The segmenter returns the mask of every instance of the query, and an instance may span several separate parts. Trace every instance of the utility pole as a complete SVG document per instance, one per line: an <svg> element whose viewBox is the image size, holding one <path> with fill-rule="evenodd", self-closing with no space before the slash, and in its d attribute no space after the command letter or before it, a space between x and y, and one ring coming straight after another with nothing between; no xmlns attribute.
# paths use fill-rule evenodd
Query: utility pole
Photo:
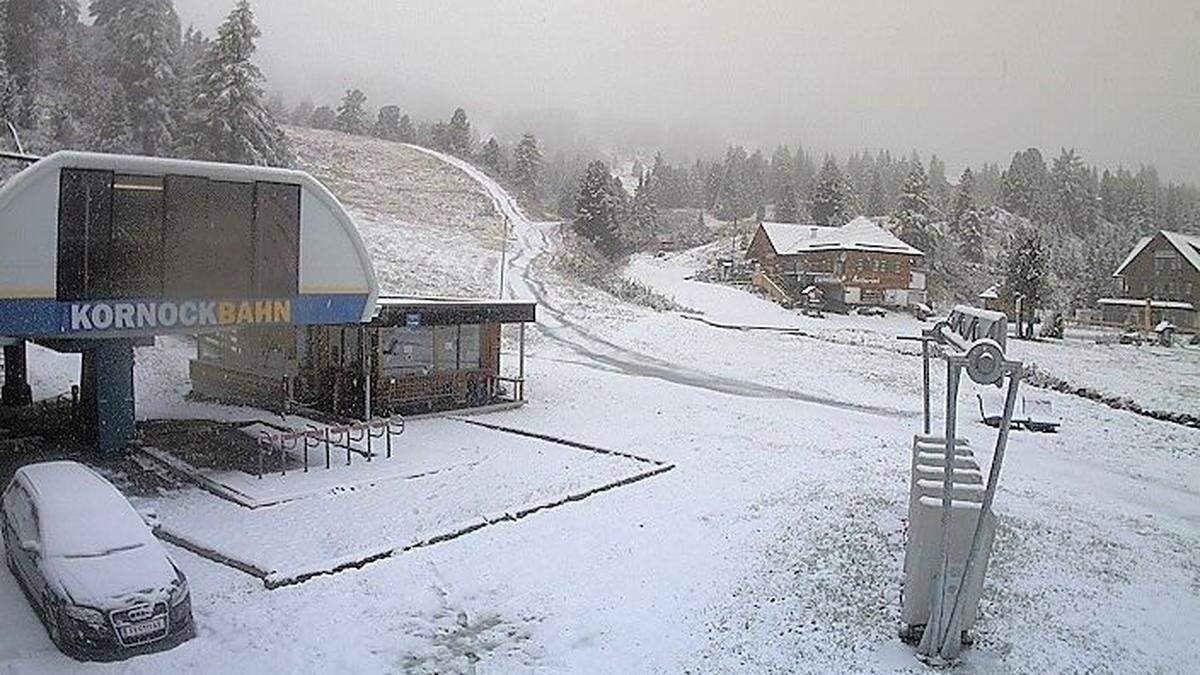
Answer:
<svg viewBox="0 0 1200 675"><path fill-rule="evenodd" d="M501 257L499 273L499 280L498 299L503 299L504 291L504 279L506 264L506 258L507 240L509 225L508 216L502 213L502 230L501 253Z"/></svg>

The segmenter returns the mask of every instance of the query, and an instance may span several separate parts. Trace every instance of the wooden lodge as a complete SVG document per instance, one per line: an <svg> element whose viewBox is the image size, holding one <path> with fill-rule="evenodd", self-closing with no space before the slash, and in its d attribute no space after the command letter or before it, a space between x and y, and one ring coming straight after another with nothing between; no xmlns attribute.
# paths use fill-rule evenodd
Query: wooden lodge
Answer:
<svg viewBox="0 0 1200 675"><path fill-rule="evenodd" d="M896 237L868 219L860 217L840 227L764 222L759 225L747 250L747 257L783 288L801 289L811 286L821 287L832 302L839 305L875 305L907 307L926 302L925 274L920 266L924 254Z"/></svg>
<svg viewBox="0 0 1200 675"><path fill-rule="evenodd" d="M1200 315L1196 312L1200 304L1200 236L1164 231L1142 238L1133 248L1113 275L1118 284L1117 297L1102 298L1098 301L1105 323L1139 327L1148 330L1162 321L1168 321L1182 331L1193 332L1200 330Z"/></svg>
<svg viewBox="0 0 1200 675"><path fill-rule="evenodd" d="M271 328L250 328L197 336L197 356L189 364L194 396L277 409L297 406L341 417L362 419L393 414L411 414L503 404L521 404L524 400L524 325L535 320L535 306L533 302L399 297L379 297L377 314L369 323ZM501 367L501 326L517 324L515 372L507 373Z"/></svg>

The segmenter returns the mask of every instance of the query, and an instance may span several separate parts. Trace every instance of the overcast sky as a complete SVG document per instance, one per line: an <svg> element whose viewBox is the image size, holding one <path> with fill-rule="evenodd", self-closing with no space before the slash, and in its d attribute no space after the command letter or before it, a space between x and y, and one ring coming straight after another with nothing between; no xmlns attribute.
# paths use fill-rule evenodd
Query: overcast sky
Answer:
<svg viewBox="0 0 1200 675"><path fill-rule="evenodd" d="M712 149L733 141L768 147L782 141L840 154L863 147L939 154L955 172L965 163L1008 162L1014 151L1032 145L1053 156L1061 146L1075 146L1088 161L1131 166L1154 162L1164 178L1200 182L1200 3L1195 0L1087 1L1032 0L927 2L827 0L822 1L544 0L252 0L263 35L258 59L270 86L293 101L304 95L332 104L348 86L363 88L373 106L394 103L423 117L448 117L454 105L463 104L480 130L512 133L529 124L577 125L603 144L628 130L647 142L700 142ZM175 0L182 19L210 34L234 0Z"/></svg>

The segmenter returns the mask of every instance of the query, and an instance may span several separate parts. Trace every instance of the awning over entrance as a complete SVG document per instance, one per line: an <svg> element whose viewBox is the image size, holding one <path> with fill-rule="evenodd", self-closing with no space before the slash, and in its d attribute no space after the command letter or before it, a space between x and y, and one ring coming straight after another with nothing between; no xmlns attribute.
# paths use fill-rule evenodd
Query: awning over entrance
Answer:
<svg viewBox="0 0 1200 675"><path fill-rule="evenodd" d="M418 326L487 323L525 323L536 321L536 303L531 301L435 298L403 296L381 296L378 300L378 313L366 326L373 327Z"/></svg>

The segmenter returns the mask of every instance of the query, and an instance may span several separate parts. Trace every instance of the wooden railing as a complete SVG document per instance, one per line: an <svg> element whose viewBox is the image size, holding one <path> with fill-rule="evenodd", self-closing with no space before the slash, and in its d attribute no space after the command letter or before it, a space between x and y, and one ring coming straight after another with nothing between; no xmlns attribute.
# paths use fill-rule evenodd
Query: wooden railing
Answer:
<svg viewBox="0 0 1200 675"><path fill-rule="evenodd" d="M752 281L755 286L763 290L775 301L785 306L792 306L793 300L784 289L764 272L760 270L756 270L753 275Z"/></svg>

